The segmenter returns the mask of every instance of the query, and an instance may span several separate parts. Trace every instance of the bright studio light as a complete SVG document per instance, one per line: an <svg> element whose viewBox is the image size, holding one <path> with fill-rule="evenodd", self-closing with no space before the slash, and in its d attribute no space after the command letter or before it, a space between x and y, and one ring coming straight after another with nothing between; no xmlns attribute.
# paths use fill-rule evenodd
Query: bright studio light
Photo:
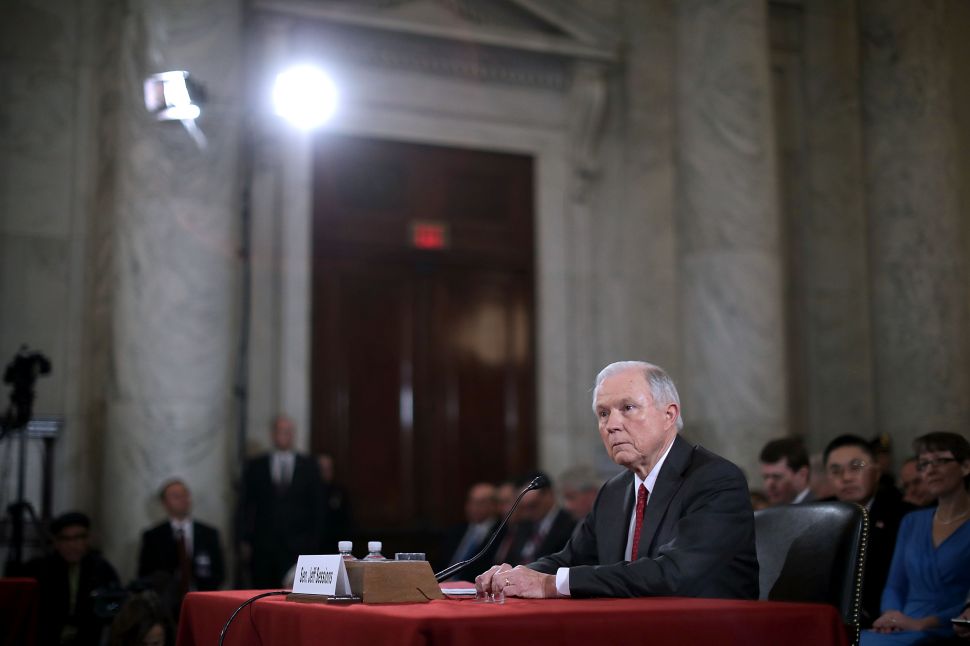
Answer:
<svg viewBox="0 0 970 646"><path fill-rule="evenodd" d="M273 91L273 100L275 112L301 129L308 130L318 127L330 119L337 107L337 88L328 75L320 69L309 65L301 65L282 72L277 76Z"/></svg>

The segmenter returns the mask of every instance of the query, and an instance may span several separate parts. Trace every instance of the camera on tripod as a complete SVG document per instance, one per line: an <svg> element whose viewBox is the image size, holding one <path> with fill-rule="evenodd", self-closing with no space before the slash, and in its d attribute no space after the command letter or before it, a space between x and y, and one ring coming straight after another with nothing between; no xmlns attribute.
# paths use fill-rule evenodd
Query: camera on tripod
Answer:
<svg viewBox="0 0 970 646"><path fill-rule="evenodd" d="M25 427L30 420L34 395L33 389L36 379L40 376L50 374L52 366L50 360L40 352L30 350L27 345L22 345L19 351L5 369L4 374L4 383L12 386L9 407L3 423L3 431L7 432L17 428Z"/></svg>

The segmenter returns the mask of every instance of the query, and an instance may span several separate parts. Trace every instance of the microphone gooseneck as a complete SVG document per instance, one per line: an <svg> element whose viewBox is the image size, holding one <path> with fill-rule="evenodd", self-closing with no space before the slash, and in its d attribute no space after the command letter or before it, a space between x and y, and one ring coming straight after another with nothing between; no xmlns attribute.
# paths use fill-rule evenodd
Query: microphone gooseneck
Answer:
<svg viewBox="0 0 970 646"><path fill-rule="evenodd" d="M475 562L481 558L488 550L502 531L524 495L530 491L547 487L550 483L545 476L539 475L532 480L519 494L513 504L489 539L481 550L476 554L468 559L456 563L446 568L435 574L436 581L440 583L448 578L466 566Z"/></svg>

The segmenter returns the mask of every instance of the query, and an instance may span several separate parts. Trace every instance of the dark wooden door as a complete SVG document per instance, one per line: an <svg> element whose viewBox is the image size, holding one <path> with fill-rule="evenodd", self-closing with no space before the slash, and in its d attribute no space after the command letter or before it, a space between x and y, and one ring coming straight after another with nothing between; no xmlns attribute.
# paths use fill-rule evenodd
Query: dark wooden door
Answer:
<svg viewBox="0 0 970 646"><path fill-rule="evenodd" d="M473 482L516 475L535 466L535 447L532 164L529 157L329 135L318 139L315 154L312 404L314 451L334 454L339 480L349 489L358 539L384 539L386 553L398 548L434 551L428 544L436 529L461 519L465 491Z"/></svg>

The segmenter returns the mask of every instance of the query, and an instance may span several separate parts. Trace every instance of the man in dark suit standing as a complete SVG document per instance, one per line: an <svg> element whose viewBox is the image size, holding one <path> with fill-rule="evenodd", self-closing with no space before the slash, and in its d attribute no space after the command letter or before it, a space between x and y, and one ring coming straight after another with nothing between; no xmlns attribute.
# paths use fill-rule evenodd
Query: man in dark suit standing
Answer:
<svg viewBox="0 0 970 646"><path fill-rule="evenodd" d="M593 407L602 441L612 460L627 470L605 483L591 513L581 522L563 550L525 566L496 565L475 580L479 591L520 597L541 598L565 596L588 597L684 596L749 599L758 598L758 564L755 551L754 520L746 480L737 466L678 436L681 423L679 397L671 378L659 367L643 362L619 362L605 367L596 378Z"/></svg>
<svg viewBox="0 0 970 646"><path fill-rule="evenodd" d="M177 619L184 595L189 591L209 591L218 589L224 580L224 560L218 530L192 518L191 513L192 504L190 491L181 479L174 478L167 481L161 488L159 495L168 519L143 533L139 555L138 576L148 580L171 612L173 618Z"/></svg>
<svg viewBox="0 0 970 646"><path fill-rule="evenodd" d="M250 460L244 471L241 505L241 554L250 564L253 585L258 588L276 588L281 586L285 574L296 562L299 555L316 553L320 546L323 528L321 476L316 461L309 456L294 452L295 428L291 419L281 415L274 420L271 430L271 438L275 450Z"/></svg>

